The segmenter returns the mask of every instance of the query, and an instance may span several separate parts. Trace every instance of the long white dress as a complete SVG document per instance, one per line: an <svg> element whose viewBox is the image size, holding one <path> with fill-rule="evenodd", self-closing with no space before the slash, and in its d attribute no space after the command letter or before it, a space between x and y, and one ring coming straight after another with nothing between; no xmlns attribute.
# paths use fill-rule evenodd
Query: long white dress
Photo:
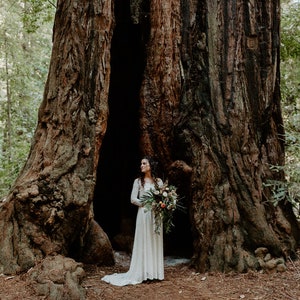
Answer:
<svg viewBox="0 0 300 300"><path fill-rule="evenodd" d="M118 286L123 286L131 284L138 284L145 280L150 279L150 280L155 279L164 280L164 268L163 245L163 231L161 227L160 234L155 233L155 228L154 219L152 211L146 211L141 205L140 199L144 193L154 187L154 184L145 182L144 187L141 184L141 179L135 179L131 195L131 203L139 206L137 214L136 223L134 242L130 266L129 271L125 273L116 273L104 276L102 280L108 283ZM162 185L163 184L161 180L157 184Z"/></svg>

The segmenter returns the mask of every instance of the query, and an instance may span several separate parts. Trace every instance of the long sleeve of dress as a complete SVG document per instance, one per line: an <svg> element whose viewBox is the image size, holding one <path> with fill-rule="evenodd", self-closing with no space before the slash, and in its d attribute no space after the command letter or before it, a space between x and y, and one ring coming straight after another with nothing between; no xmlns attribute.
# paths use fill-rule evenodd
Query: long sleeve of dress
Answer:
<svg viewBox="0 0 300 300"><path fill-rule="evenodd" d="M131 195L131 203L140 207L142 206L142 204L139 198L138 199L139 195L139 190L140 188L139 179L135 179L132 190Z"/></svg>

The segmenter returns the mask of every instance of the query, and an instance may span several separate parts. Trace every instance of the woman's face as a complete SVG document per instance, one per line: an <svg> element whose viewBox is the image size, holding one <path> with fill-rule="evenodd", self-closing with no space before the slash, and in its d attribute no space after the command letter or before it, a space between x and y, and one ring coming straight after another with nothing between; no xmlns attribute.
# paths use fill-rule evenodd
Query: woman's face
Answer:
<svg viewBox="0 0 300 300"><path fill-rule="evenodd" d="M142 159L141 162L141 166L140 166L142 174L143 173L145 173L151 171L151 168L148 160L146 159Z"/></svg>

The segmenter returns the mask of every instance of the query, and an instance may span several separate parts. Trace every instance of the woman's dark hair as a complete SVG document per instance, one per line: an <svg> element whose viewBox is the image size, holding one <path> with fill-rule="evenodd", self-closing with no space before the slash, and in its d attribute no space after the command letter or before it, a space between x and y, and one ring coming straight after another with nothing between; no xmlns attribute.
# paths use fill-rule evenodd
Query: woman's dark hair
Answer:
<svg viewBox="0 0 300 300"><path fill-rule="evenodd" d="M142 161L144 159L148 160L148 161L150 165L151 170L151 174L155 182L156 182L158 176L157 171L158 173L158 164L154 159L153 157L149 156L145 155L147 156L142 157ZM144 182L144 178L145 174L141 172L141 173L140 177L142 186L144 186L145 180Z"/></svg>

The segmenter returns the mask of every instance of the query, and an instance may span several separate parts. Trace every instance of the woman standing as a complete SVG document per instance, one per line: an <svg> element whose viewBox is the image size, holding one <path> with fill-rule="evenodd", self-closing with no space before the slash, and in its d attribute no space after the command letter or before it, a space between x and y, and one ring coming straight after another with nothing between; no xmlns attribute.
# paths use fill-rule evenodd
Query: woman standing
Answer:
<svg viewBox="0 0 300 300"><path fill-rule="evenodd" d="M155 232L154 216L152 211L145 210L141 203L141 199L146 192L155 188L155 185L162 186L163 184L162 180L156 177L156 164L151 157L145 156L141 161L141 176L134 181L133 188L131 194L131 203L138 206L138 211L136 221L136 225L134 241L131 261L129 271L125 273L117 273L110 275L106 275L101 279L114 285L121 286L140 283L148 279L153 280L153 279L164 280L164 274L163 241L163 230L159 233Z"/></svg>

